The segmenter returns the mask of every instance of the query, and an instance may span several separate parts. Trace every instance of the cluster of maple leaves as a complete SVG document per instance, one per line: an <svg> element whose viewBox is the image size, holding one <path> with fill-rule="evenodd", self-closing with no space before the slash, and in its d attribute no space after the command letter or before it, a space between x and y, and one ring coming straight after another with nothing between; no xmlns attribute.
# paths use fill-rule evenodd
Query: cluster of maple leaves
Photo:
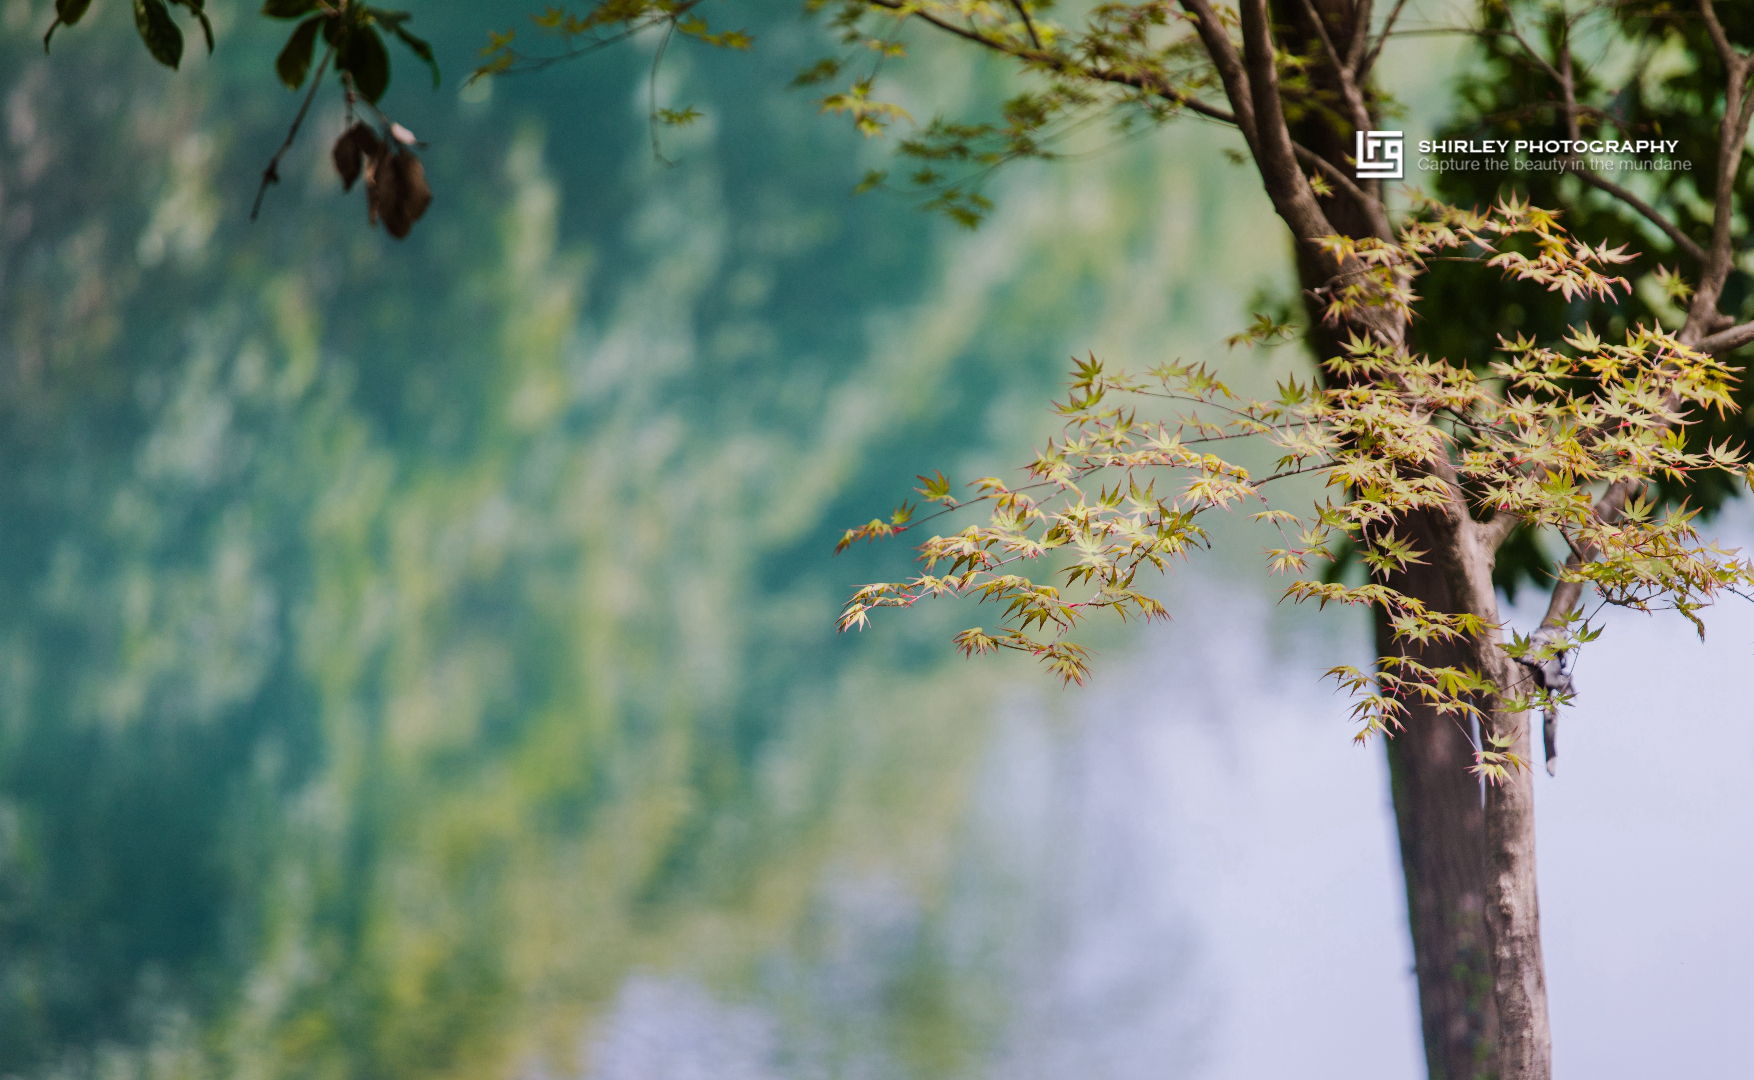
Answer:
<svg viewBox="0 0 1754 1080"><path fill-rule="evenodd" d="M1202 365L1168 364L1140 376L1108 371L1096 357L1077 363L1062 414L1066 428L1025 467L1025 483L979 478L973 498L958 500L940 473L916 489L944 515L985 503L989 520L922 541L917 552L925 571L905 580L872 583L853 592L839 620L842 631L866 628L873 611L939 597L969 597L1001 607L1000 629L966 629L954 641L967 654L1009 649L1032 654L1066 682L1088 676L1088 653L1065 636L1096 611L1158 620L1167 610L1136 581L1140 570L1161 571L1208 542L1200 521L1211 511L1256 504L1254 519L1277 527L1283 542L1266 553L1273 573L1294 575L1285 595L1296 600L1380 607L1400 643L1458 639L1487 630L1477 614L1440 612L1388 585L1389 572L1429 557L1395 529L1410 512L1458 508L1476 518L1509 515L1594 556L1561 573L1592 584L1605 603L1692 614L1723 592L1754 587L1754 563L1702 541L1685 506L1660 514L1636 496L1611 520L1594 513L1595 498L1610 485L1717 470L1754 486L1754 470L1737 447L1689 451L1682 431L1692 410L1732 408L1733 370L1657 328L1635 327L1616 345L1579 326L1557 350L1523 338L1502 341L1501 357L1486 373L1408 351L1404 345L1354 336L1327 364L1327 386L1283 382L1274 401L1243 400ZM1414 283L1432 253L1465 249L1465 256L1565 295L1609 296L1630 286L1607 271L1631 258L1619 249L1594 249L1570 237L1545 210L1507 200L1482 213L1429 204L1394 243L1333 237L1330 250L1366 268L1329 298L1328 317L1349 322L1368 306L1411 310ZM1400 725L1410 700L1422 699L1442 713L1473 714L1493 695L1511 708L1546 707L1545 691L1498 687L1475 669L1426 665L1410 655L1380 657L1374 673L1343 665L1329 674L1355 693L1360 739ZM1300 514L1272 505L1274 485L1299 476L1315 476L1336 492ZM1360 585L1303 576L1344 544L1352 545L1373 574ZM845 533L837 547L895 536L918 526L911 505ZM1515 659L1577 646L1594 635L1580 612L1564 634L1537 644L1514 638L1504 649ZM1236 440L1262 440L1277 454L1272 473L1259 476L1215 451ZM1281 328L1264 321L1260 333L1279 336Z"/></svg>

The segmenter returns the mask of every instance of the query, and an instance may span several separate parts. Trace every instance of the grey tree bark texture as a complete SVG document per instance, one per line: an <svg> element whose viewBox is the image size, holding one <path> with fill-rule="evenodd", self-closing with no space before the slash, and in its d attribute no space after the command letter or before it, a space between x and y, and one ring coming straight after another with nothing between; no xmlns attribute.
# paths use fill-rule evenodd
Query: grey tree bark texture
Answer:
<svg viewBox="0 0 1754 1080"><path fill-rule="evenodd" d="M1485 859L1485 814L1480 782L1469 772L1475 747L1466 728L1421 703L1410 703L1407 728L1384 741L1406 893L1424 1047L1432 1080L1469 1080L1490 1069L1497 1038L1497 1017L1486 923L1483 867ZM1409 568L1426 581L1391 580L1390 585L1412 596L1448 598L1440 575L1425 566ZM1434 666L1461 663L1461 649L1441 642L1417 651L1415 658ZM1375 613L1378 656L1399 652L1381 611Z"/></svg>
<svg viewBox="0 0 1754 1080"><path fill-rule="evenodd" d="M1502 783L1485 785L1485 846L1487 854L1486 919L1492 959L1493 991L1499 1027L1497 1053L1500 1076L1546 1080L1550 1075L1551 1041L1541 946L1535 851L1534 771L1514 768ZM1491 721L1500 734L1515 733L1511 751L1526 761L1534 761L1528 714L1494 714ZM1499 668L1513 665L1506 657Z"/></svg>

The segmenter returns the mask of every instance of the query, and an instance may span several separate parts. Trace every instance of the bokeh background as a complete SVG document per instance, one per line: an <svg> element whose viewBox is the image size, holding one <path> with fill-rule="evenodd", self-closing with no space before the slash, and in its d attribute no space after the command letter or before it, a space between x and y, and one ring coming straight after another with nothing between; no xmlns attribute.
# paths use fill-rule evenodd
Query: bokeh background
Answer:
<svg viewBox="0 0 1754 1080"><path fill-rule="evenodd" d="M753 55L671 48L658 75L661 100L707 113L654 157L646 118L650 41L524 78L460 88L484 31L523 18L515 4L418 5L448 78L436 92L403 53L386 107L422 138L437 202L406 243L369 230L325 162L342 107L324 96L256 224L246 220L257 177L298 103L267 74L279 40L248 4L213 3L221 49L171 74L142 55L123 4L103 0L43 58L47 0L3 0L0 40L0 1077L153 1080L236 1077L678 1080L1420 1076L1409 950L1379 749L1358 749L1321 669L1366 658L1366 628L1352 615L1284 610L1259 574L1260 538L1237 526L1162 589L1177 615L1166 627L1099 630L1095 685L1067 692L1020 660L958 661L946 638L980 615L923 609L838 639L832 621L849 586L905 569L905 545L829 555L840 529L891 509L919 471L965 478L1008 470L1054 428L1046 407L1072 355L1092 351L1121 366L1209 356L1245 385L1297 368L1297 355L1224 353L1221 338L1289 293L1283 233L1222 133L1192 123L1000 178L991 222L972 235L854 184L888 155L787 85L824 39L786 0L746 5ZM1544 910L1560 1077L1736 1076L1754 1056L1753 736L1747 695L1754 612L1729 609L1701 646L1679 620L1619 619L1582 662L1560 780L1541 782ZM916 115L1002 95L1004 72L925 47L893 72ZM1392 57L1414 130L1437 123L1461 50L1439 42ZM1754 517L1737 507L1718 526L1730 540L1754 536Z"/></svg>

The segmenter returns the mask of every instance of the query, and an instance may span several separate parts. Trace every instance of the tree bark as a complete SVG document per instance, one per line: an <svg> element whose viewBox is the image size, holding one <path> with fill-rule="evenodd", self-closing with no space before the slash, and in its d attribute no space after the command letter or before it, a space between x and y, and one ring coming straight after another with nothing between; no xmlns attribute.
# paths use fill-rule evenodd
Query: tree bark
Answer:
<svg viewBox="0 0 1754 1080"><path fill-rule="evenodd" d="M1480 783L1469 773L1474 746L1464 726L1417 703L1411 703L1406 728L1385 741L1414 953L1422 1031L1430 1080L1477 1080L1490 1074L1497 1038L1497 1018L1485 913L1485 816ZM1428 567L1414 566L1410 576L1426 580L1393 582L1399 590L1432 602L1449 597L1441 576ZM1461 649L1441 643L1417 652L1417 659L1434 666L1464 662ZM1399 652L1380 610L1375 621L1378 656Z"/></svg>
<svg viewBox="0 0 1754 1080"><path fill-rule="evenodd" d="M1483 627L1457 646L1465 649L1468 666L1488 678L1497 690L1474 702L1487 710L1480 717L1480 742L1515 759L1503 761L1502 778L1486 784L1483 810L1485 914L1497 1024L1496 1080L1551 1080L1551 1041L1548 1021L1536 881L1534 801L1528 714L1503 711L1502 699L1531 689L1531 674L1504 651L1500 616L1492 580L1495 549L1502 530L1473 520L1459 494L1446 507L1428 512L1426 518L1437 537L1431 561L1441 568L1451 603L1447 610L1472 614Z"/></svg>
<svg viewBox="0 0 1754 1080"><path fill-rule="evenodd" d="M1540 935L1535 853L1534 777L1532 768L1512 769L1503 783L1486 785L1486 919L1491 943L1494 995L1501 1024L1498 1049L1499 1080L1551 1080L1550 1033ZM1511 751L1526 761L1533 761L1528 714L1494 714L1491 727L1501 735L1515 737ZM1499 685L1508 686L1515 673L1498 672ZM1515 667L1501 655L1501 668Z"/></svg>

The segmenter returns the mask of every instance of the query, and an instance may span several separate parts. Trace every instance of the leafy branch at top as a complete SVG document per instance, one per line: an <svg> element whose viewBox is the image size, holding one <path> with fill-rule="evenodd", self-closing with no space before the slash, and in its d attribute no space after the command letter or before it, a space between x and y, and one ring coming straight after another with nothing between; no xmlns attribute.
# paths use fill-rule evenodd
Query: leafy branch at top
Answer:
<svg viewBox="0 0 1754 1080"><path fill-rule="evenodd" d="M333 53L336 70L350 80L352 88L369 103L377 104L390 82L390 60L380 30L390 33L429 67L435 88L439 83L440 72L429 44L406 29L410 13L372 7L352 0L265 0L261 13L275 19L300 20L276 60L276 73L289 88L299 89L309 72L319 35Z"/></svg>
<svg viewBox="0 0 1754 1080"><path fill-rule="evenodd" d="M168 6L179 6L187 9L201 28L209 53L214 49L213 29L205 10L205 0L167 0L149 0L132 0L136 30L149 54L161 63L174 69L179 67L184 47L182 31L171 16ZM55 0L55 16L43 38L45 52L49 52L51 40L57 27L76 25L89 11L91 0Z"/></svg>
<svg viewBox="0 0 1754 1080"><path fill-rule="evenodd" d="M1223 102L1222 84L1194 19L1166 0L1096 4L1075 23L1048 19L1049 4L979 0L804 0L805 11L824 15L841 50L808 64L793 81L798 87L840 83L819 100L824 111L847 115L858 131L873 137L901 122L913 126L896 151L912 165L894 181L926 199L923 206L973 228L992 207L981 188L997 169L1017 160L1057 158L1067 139L1100 123L1112 123L1121 139L1186 114L1234 127L1238 118ZM559 44L554 50L524 52L517 30L491 34L474 78L532 70L579 57L649 30L677 31L717 47L748 48L752 39L740 31L713 32L694 11L701 0L601 0L575 11L552 7L532 20L539 34ZM912 30L954 38L1015 61L1028 81L987 120L965 122L940 116L918 122L900 104L888 98L879 79L885 64L905 56ZM1299 144L1293 150L1325 187L1381 213L1381 205L1341 170ZM1299 109L1327 109L1324 95L1299 74L1307 59L1287 54L1279 58L1285 73L1283 92ZM872 170L857 190L892 186L891 171Z"/></svg>
<svg viewBox="0 0 1754 1080"><path fill-rule="evenodd" d="M488 76L529 72L577 58L601 48L621 42L648 29L665 28L716 47L745 50L751 47L754 39L742 30L716 31L695 11L704 0L607 0L580 14L552 5L528 19L539 38L558 43L558 50L523 52L517 27L501 32L490 31L488 44L479 52L483 61L471 75L471 81Z"/></svg>

